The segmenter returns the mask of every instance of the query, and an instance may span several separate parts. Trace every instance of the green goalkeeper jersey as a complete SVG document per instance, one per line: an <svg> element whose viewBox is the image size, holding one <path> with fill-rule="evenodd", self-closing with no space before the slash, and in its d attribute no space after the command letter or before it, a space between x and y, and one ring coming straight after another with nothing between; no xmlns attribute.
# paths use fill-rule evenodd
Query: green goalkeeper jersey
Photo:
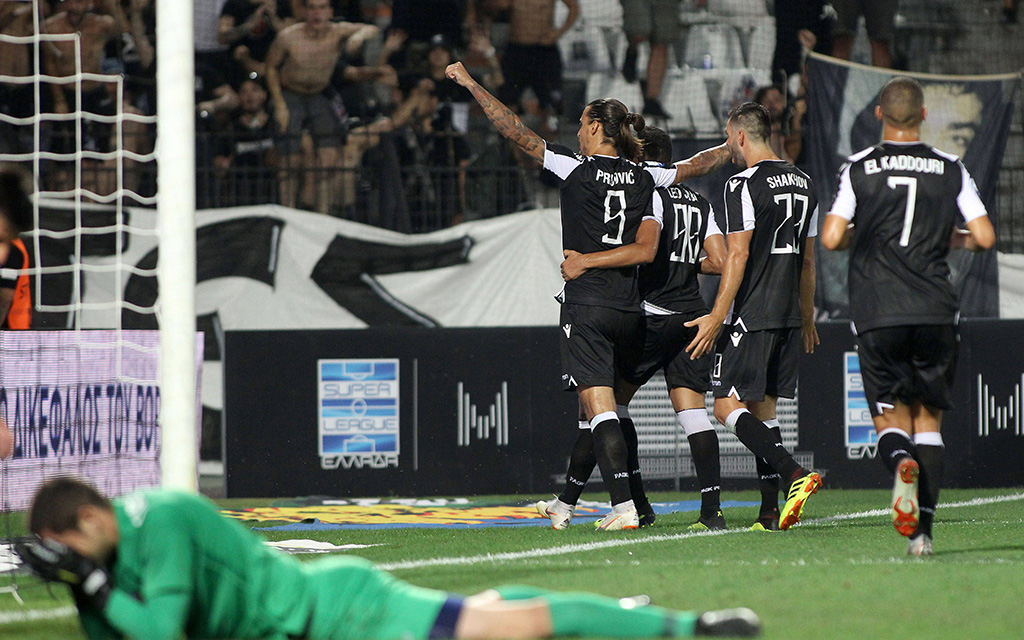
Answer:
<svg viewBox="0 0 1024 640"><path fill-rule="evenodd" d="M116 556L110 569L115 587L103 611L81 607L82 624L90 638L179 638L183 634L191 638L280 638L305 635L314 604L313 583L299 561L271 549L235 521L222 517L206 499L188 494L159 490L133 494L114 503L120 535Z"/></svg>

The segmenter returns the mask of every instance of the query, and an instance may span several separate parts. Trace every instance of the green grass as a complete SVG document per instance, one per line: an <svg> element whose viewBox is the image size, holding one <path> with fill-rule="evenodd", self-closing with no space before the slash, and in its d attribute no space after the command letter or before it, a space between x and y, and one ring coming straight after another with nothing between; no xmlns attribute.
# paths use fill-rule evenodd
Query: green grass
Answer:
<svg viewBox="0 0 1024 640"><path fill-rule="evenodd" d="M719 535L689 535L685 528L695 514L662 515L654 528L631 532L599 533L589 524L574 525L561 533L542 527L364 530L269 536L274 538L305 537L340 543L382 544L360 551L360 555L386 565L432 558L451 558L564 547L601 541L620 541L627 544L583 551L568 549L553 555L398 569L395 575L419 585L470 594L496 584L517 583L562 590L586 590L613 596L648 594L656 604L675 608L703 610L743 605L753 608L763 618L766 639L811 639L1018 638L1024 636L1024 500L940 508L935 530L936 556L922 560L905 556L905 539L894 532L886 515L827 521L829 516L879 509L888 506L888 492L825 490L809 501L804 523L788 532L761 534L744 531L756 515L756 508L732 508L724 514L734 529ZM73 618L0 625L2 638L82 637ZM30 583L22 591L28 606L22 608L8 595L0 594L0 613L68 606L71 600L58 588L53 599L43 587ZM994 490L945 490L941 502L954 503L985 497L1017 494L1013 489ZM727 499L758 500L752 492L729 493ZM655 500L691 499L693 495L657 494Z"/></svg>

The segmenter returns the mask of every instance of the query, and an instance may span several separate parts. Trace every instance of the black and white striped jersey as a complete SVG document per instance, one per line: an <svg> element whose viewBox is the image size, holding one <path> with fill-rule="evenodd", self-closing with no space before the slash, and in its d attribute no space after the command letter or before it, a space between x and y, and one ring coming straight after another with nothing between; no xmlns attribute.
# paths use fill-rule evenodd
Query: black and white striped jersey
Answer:
<svg viewBox="0 0 1024 640"><path fill-rule="evenodd" d="M817 235L818 206L812 183L807 175L789 163L779 160L764 160L728 179L725 186L726 234L753 230L744 275L727 322L747 331L801 326L799 289L806 239Z"/></svg>
<svg viewBox="0 0 1024 640"><path fill-rule="evenodd" d="M653 216L650 200L657 181L643 166L622 158L597 155L588 157L577 154L562 145L547 144L544 157L544 169L550 171L561 180L560 200L563 249L586 253L605 251L633 243L642 219ZM560 302L608 307L633 311L639 309L636 266L618 268L588 270L580 277L566 283L558 297ZM665 181L665 175L658 174L658 179ZM661 173L670 171L658 168Z"/></svg>
<svg viewBox="0 0 1024 640"><path fill-rule="evenodd" d="M987 214L973 180L960 160L921 142L884 142L853 155L840 170L839 187L831 212L855 224L850 252L849 279L850 310L856 332L880 327L955 323L959 302L950 280L950 270L947 260L951 236L958 222L967 222Z"/></svg>
<svg viewBox="0 0 1024 640"><path fill-rule="evenodd" d="M651 264L641 265L639 269L640 295L644 311L649 315L694 314L706 312L706 306L700 295L697 276L700 270L700 259L706 237L722 234L715 220L712 204L696 192L682 185L656 189L652 201L652 209L655 216L664 219L656 258Z"/></svg>

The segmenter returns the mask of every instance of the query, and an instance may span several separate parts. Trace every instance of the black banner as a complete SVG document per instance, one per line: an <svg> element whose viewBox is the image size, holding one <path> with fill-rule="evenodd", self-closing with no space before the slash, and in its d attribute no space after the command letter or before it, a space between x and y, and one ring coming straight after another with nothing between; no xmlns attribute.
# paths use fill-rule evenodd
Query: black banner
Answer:
<svg viewBox="0 0 1024 640"><path fill-rule="evenodd" d="M1015 96L1020 84L1019 74L996 76L944 76L898 72L917 79L923 87L928 114L921 128L922 140L945 152L960 156L975 181L994 225L997 221L994 208L998 176L1009 131ZM881 125L874 112L882 86L895 75L892 70L866 67L813 53L808 61L808 129L815 132L805 138L806 169L814 181L821 205L819 224L823 222L838 189L837 171L848 156L881 142ZM999 290L996 254L992 251L976 254L960 251L950 254L949 261L964 317L999 317ZM845 252L822 251L818 252L818 280L817 303L833 318L849 318L847 283L848 258Z"/></svg>
<svg viewBox="0 0 1024 640"><path fill-rule="evenodd" d="M509 329L439 329L407 328L325 331L228 331L225 335L225 471L228 497L320 495L344 496L387 495L490 494L558 491L551 477L564 473L567 458L576 434L576 395L561 390L556 327Z"/></svg>
<svg viewBox="0 0 1024 640"><path fill-rule="evenodd" d="M944 414L942 430L946 457L944 486L959 487L1019 486L1024 484L1024 427L1022 393L1024 386L1024 321L975 320L962 323L960 329L961 338L956 377L953 386L954 409ZM854 339L847 322L828 322L817 325L821 342L814 353L803 358L800 365L799 450L815 452L815 466L824 471L827 486L846 488L889 487L893 480L877 457L874 432L861 391L859 368L854 353Z"/></svg>

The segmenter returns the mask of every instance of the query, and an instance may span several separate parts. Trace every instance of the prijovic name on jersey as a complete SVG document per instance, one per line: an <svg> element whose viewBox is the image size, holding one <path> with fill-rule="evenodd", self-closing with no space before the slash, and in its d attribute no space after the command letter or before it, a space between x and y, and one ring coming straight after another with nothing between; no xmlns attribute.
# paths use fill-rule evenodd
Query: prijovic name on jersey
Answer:
<svg viewBox="0 0 1024 640"><path fill-rule="evenodd" d="M653 263L641 266L639 270L640 295L645 311L653 315L663 315L672 313L691 314L707 312L700 294L697 276L700 269L699 259L706 237L722 234L715 220L712 205L698 193L682 185L670 187L657 189L652 199L652 209L656 217L663 217L663 226L657 255Z"/></svg>
<svg viewBox="0 0 1024 640"><path fill-rule="evenodd" d="M622 158L598 155L587 157L575 153L562 145L548 144L545 152L544 169L550 171L561 180L562 248L583 253L595 253L634 243L642 218L654 216L651 210L651 196L657 183L655 177L643 166ZM588 270L581 277L566 283L558 298L561 302L608 307L631 311L640 309L635 266L621 268ZM655 168L660 173L657 177L664 185L670 173L674 179L674 170Z"/></svg>
<svg viewBox="0 0 1024 640"><path fill-rule="evenodd" d="M817 201L810 178L791 164L777 159L760 162L729 179L725 185L726 234L753 230L744 275L728 321L749 331L800 326L799 289L806 239L817 235Z"/></svg>
<svg viewBox="0 0 1024 640"><path fill-rule="evenodd" d="M987 213L972 179L958 158L920 142L903 143L885 142L852 155L840 171L838 194L830 212L855 224L850 254L849 286L851 315L857 332L888 326L954 323L958 308L956 294L950 282L950 271L946 258L953 229L959 220L970 221Z"/></svg>

